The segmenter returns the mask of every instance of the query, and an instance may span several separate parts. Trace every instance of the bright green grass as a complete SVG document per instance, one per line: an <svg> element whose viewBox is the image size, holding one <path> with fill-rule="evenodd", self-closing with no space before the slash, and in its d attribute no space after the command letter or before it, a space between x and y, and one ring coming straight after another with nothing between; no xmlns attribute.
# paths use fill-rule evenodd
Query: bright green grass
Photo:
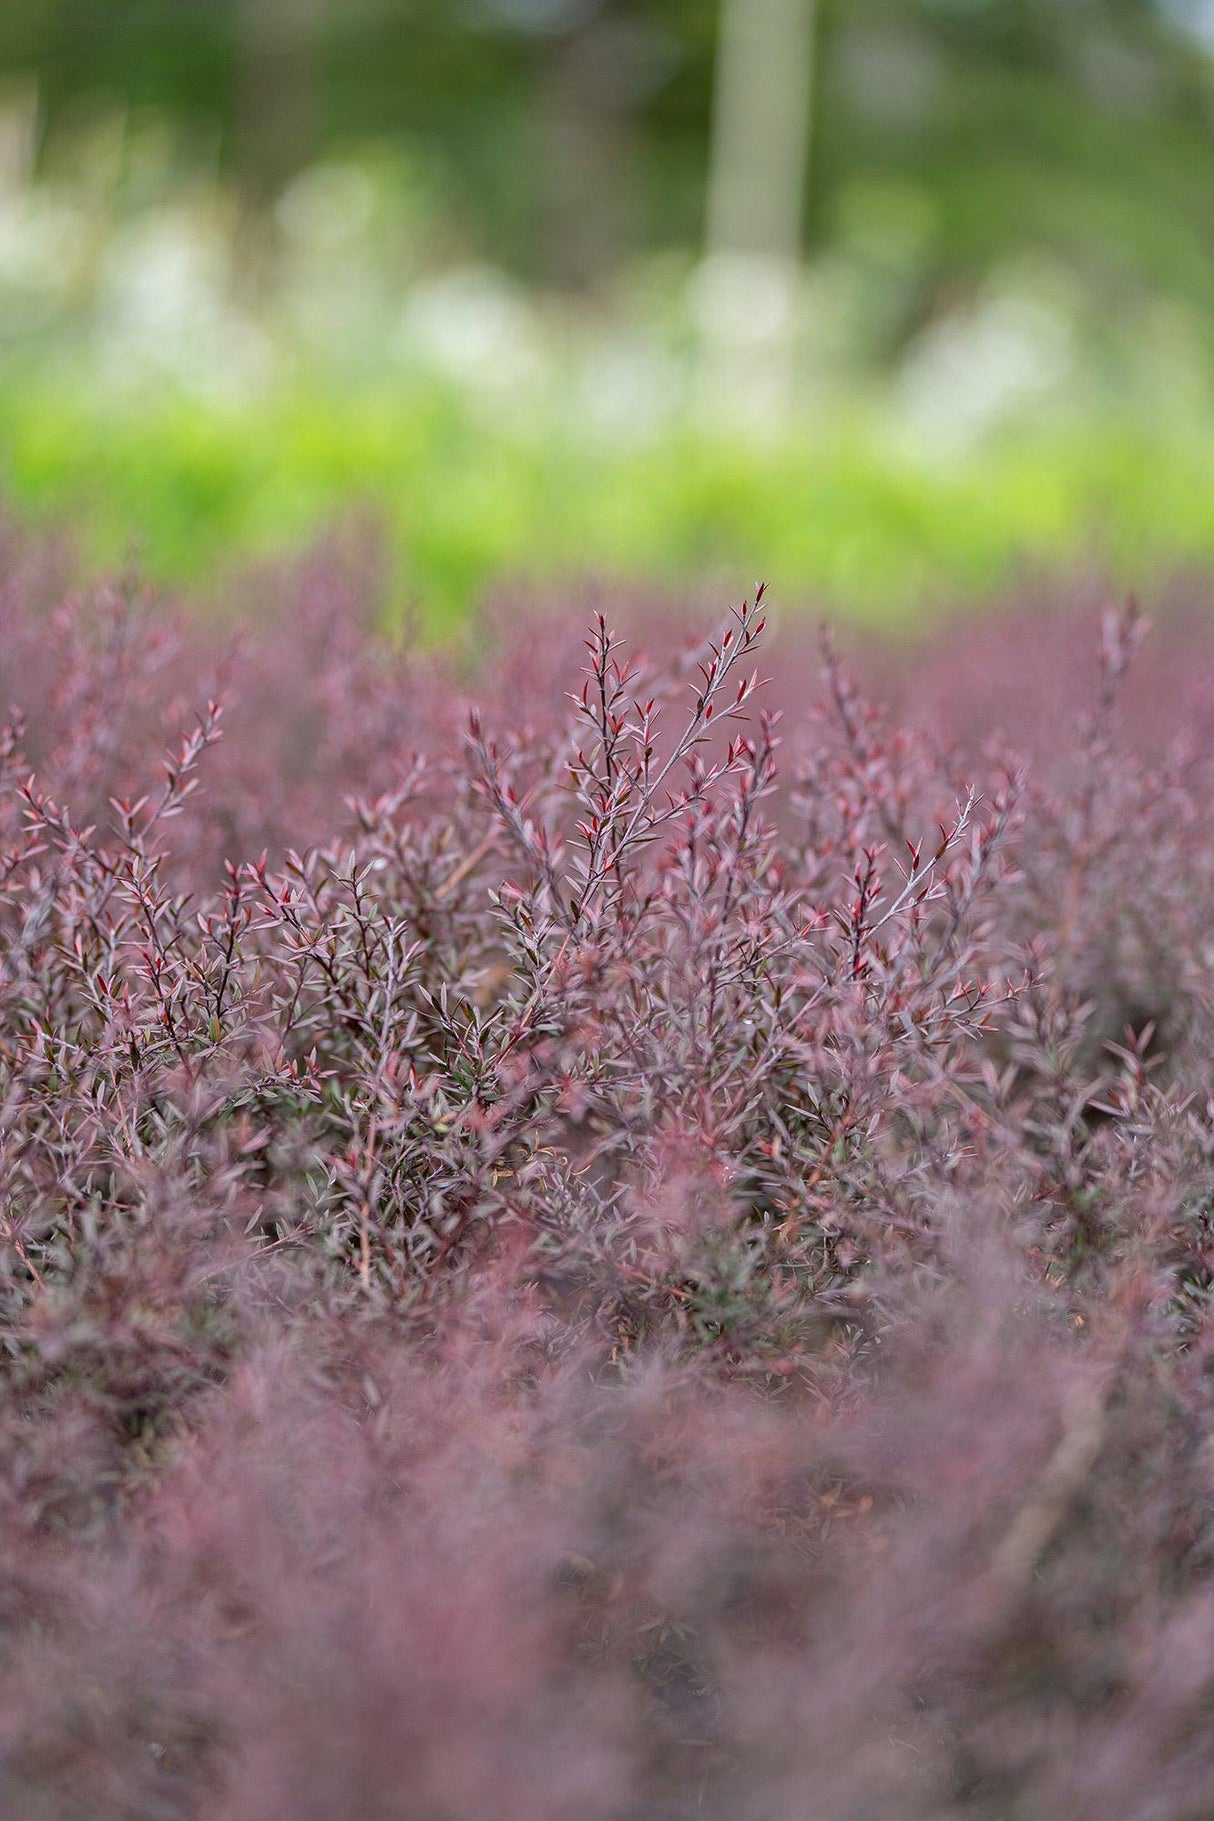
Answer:
<svg viewBox="0 0 1214 1821"><path fill-rule="evenodd" d="M921 460L872 428L758 438L677 427L641 447L607 449L552 423L478 421L468 406L435 387L373 396L301 395L231 412L167 397L107 405L40 381L10 381L0 393L0 497L21 519L68 524L89 562L116 563L134 551L152 579L197 585L215 580L232 564L297 546L352 511L368 508L388 530L397 603L416 605L436 636L452 629L495 583L514 578L548 580L590 571L673 583L712 581L733 592L764 576L785 603L810 602L890 627L914 625L928 606L985 595L1018 576L1084 558L1144 587L1165 566L1214 558L1214 435L1154 429L1134 421L1056 425L948 463Z"/></svg>

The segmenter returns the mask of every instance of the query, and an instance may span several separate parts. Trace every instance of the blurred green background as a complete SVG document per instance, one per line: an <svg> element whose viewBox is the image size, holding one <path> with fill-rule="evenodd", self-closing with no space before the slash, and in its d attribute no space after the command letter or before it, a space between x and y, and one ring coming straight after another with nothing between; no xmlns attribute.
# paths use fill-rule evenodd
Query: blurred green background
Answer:
<svg viewBox="0 0 1214 1821"><path fill-rule="evenodd" d="M1145 586L1162 570L1214 558L1214 0L194 0L23 0L0 11L0 504L17 519L69 527L90 562L137 552L150 575L219 593L234 565L293 546L351 514L372 514L389 539L394 596L441 632L496 587L600 574L743 589L762 573L782 595L909 627L933 606L990 593L1015 577L1084 562Z"/></svg>

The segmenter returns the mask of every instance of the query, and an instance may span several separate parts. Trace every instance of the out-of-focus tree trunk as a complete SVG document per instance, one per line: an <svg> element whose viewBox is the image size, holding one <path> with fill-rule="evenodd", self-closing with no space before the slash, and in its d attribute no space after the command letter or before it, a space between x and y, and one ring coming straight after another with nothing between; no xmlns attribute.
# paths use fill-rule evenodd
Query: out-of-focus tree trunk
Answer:
<svg viewBox="0 0 1214 1821"><path fill-rule="evenodd" d="M545 57L540 83L541 126L544 167L540 178L543 215L542 262L546 278L559 285L584 289L613 268L624 237L624 189L628 120L617 67L619 50L610 9L555 41Z"/></svg>
<svg viewBox="0 0 1214 1821"><path fill-rule="evenodd" d="M815 41L819 0L721 0L706 225L706 258L698 291L706 385L739 423L744 416L764 429L786 416L796 399L796 309L811 135Z"/></svg>
<svg viewBox="0 0 1214 1821"><path fill-rule="evenodd" d="M313 156L317 145L318 107L317 47L325 0L238 0L238 155L241 184L246 204L255 211L276 195L287 179Z"/></svg>
<svg viewBox="0 0 1214 1821"><path fill-rule="evenodd" d="M815 38L819 0L721 0L707 216L707 252L745 254L792 265L800 256L811 136Z"/></svg>

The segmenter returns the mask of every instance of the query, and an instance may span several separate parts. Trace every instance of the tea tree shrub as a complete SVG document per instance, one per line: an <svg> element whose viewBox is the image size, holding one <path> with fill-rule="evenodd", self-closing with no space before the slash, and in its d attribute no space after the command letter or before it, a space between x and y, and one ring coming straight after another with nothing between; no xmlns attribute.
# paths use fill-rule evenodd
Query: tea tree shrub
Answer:
<svg viewBox="0 0 1214 1821"><path fill-rule="evenodd" d="M1214 1102L1210 1084L1214 877L1208 762L1214 647L1206 621L1170 622L1148 646L1132 609L1077 637L1067 618L948 634L872 703L830 645L767 637L761 597L734 610L711 639L650 664L594 612L584 633L517 622L473 681L379 645L360 629L360 573L322 558L278 582L290 612L232 651L114 587L46 613L54 577L26 551L0 591L2 694L15 704L0 741L0 1276L6 1368L0 1392L0 1811L22 1817L588 1821L1190 1818L1214 1807L1214 1450L1209 1371Z"/></svg>

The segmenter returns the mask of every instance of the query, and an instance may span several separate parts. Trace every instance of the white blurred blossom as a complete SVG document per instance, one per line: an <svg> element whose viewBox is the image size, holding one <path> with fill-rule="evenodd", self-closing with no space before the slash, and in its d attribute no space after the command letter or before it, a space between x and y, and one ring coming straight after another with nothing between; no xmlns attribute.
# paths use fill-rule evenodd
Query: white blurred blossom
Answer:
<svg viewBox="0 0 1214 1821"><path fill-rule="evenodd" d="M1042 300L995 292L966 313L954 313L929 327L914 343L904 361L895 391L895 401L913 438L931 448L961 451L1018 414L1047 401L1071 376L1074 360L1072 335L1066 318Z"/></svg>
<svg viewBox="0 0 1214 1821"><path fill-rule="evenodd" d="M543 380L546 367L542 334L533 309L523 293L491 267L465 267L416 285L406 300L393 338L396 354L405 363L431 367L453 379L491 394L514 393Z"/></svg>

